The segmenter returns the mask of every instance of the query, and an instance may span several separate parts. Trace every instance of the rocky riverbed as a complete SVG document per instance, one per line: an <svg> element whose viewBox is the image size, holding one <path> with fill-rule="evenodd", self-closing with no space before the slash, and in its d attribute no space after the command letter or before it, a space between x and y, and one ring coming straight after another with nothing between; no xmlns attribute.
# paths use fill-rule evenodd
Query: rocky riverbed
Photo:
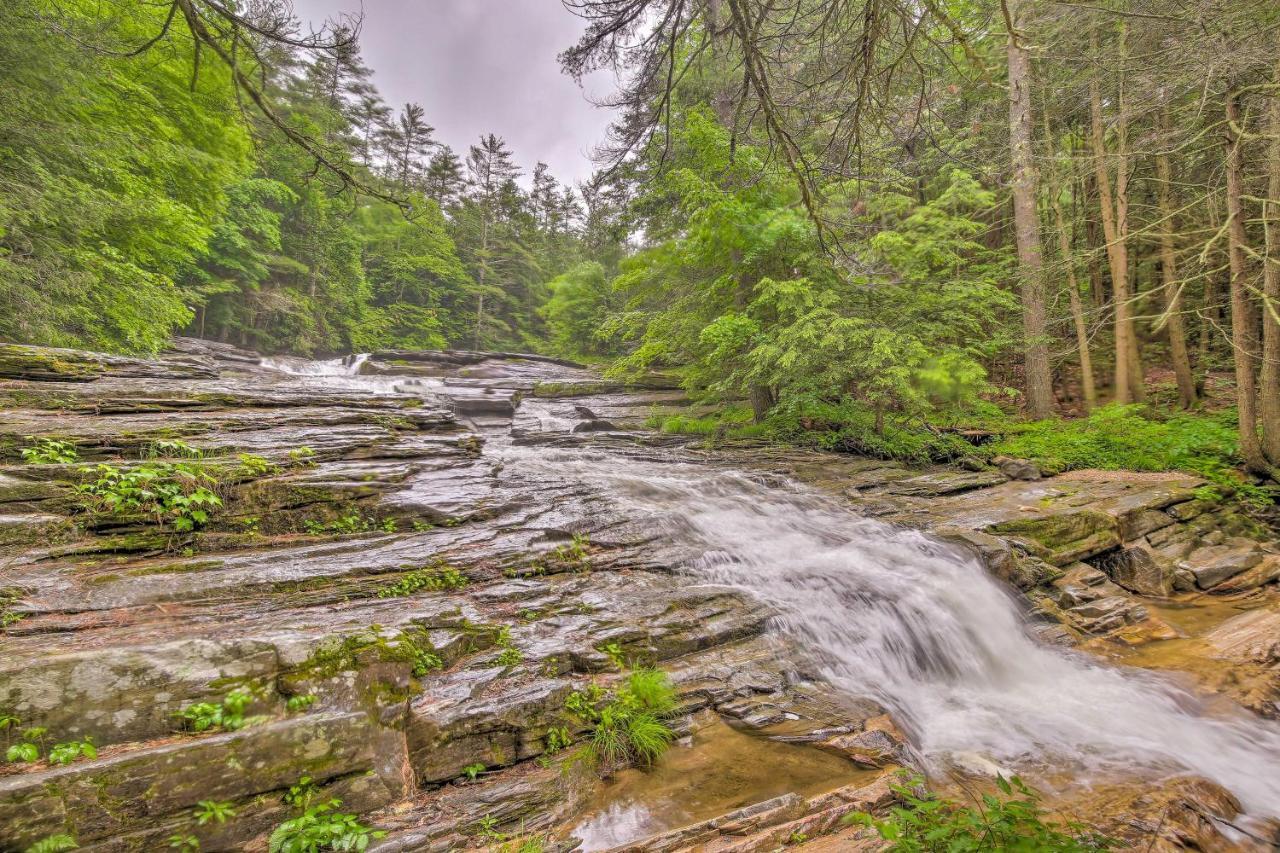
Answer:
<svg viewBox="0 0 1280 853"><path fill-rule="evenodd" d="M859 576L860 564L938 569L911 582L926 586L967 566L982 566L940 592L960 619L984 606L1012 609L990 577L1014 596L1045 660L1115 660L1164 673L1205 706L1184 717L1159 718L1212 737L1189 747L1185 766L1161 754L1149 767L1124 755L1081 767L1099 775L1090 791L1040 768L1065 814L1079 807L1106 831L1150 849L1265 849L1280 807L1264 787L1236 790L1197 750L1227 752L1257 724L1258 774L1280 762L1266 738L1280 740L1280 554L1268 533L1191 477L1083 472L1042 479L1018 464L973 472L749 445L714 446L643 430L654 409L687 405L661 381L637 387L602 381L593 371L552 359L510 354L378 352L367 358L326 363L263 359L237 348L186 340L151 361L0 344L0 713L41 729L50 744L91 738L97 755L54 766L45 760L0 770L0 849L21 849L56 832L72 834L84 850L157 850L173 835L195 834L204 850L264 850L266 833L291 814L283 796L303 777L386 834L374 850L445 850L546 833L563 849L764 851L838 832L834 849L876 849L866 833L843 828L840 818L893 803L888 774L901 765L981 778L995 767L1037 775L998 749L956 749L938 714L920 709L942 696L977 713L999 694L959 700L938 687L962 667L920 629L907 641L932 691L920 707L846 659L874 653L874 618L889 613L910 622L889 570L873 590L831 587L832 571ZM623 771L612 779L573 759L588 727L565 707L573 692L622 679L628 661L655 665L672 674L683 741L652 771ZM86 467L107 463L125 469L199 455L222 504L189 532L128 512L85 512ZM242 690L253 725L204 732L185 731L180 715ZM74 461L24 460L22 451L54 439L76 447ZM194 814L202 800L232 803L235 816L198 825ZM809 571L760 583L760 566L783 566L794 553ZM1123 670L1072 668L1090 686ZM804 615L812 600L829 595L823 614ZM697 797L671 792L697 778ZM848 635L867 634L841 659Z"/></svg>

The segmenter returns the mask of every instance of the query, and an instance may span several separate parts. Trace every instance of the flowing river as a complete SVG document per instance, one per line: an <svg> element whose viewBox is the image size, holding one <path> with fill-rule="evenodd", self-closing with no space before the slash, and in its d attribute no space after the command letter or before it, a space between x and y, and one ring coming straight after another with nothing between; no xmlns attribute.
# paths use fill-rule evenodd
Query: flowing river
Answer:
<svg viewBox="0 0 1280 853"><path fill-rule="evenodd" d="M491 431L485 454L500 456L505 469L535 480L603 494L624 513L657 519L671 540L701 555L680 568L699 580L741 587L777 609L776 628L795 637L817 661L826 680L856 696L871 696L884 704L902 726L924 766L939 772L954 764L1023 773L1043 784L1081 784L1118 778L1156 778L1189 772L1209 777L1234 793L1253 816L1280 816L1280 725L1201 697L1164 676L1143 670L1109 665L1081 652L1047 646L1034 639L1017 601L969 553L921 533L860 516L800 484L680 460L679 450L659 461L592 447L556 448L543 443L518 445ZM356 376L360 358L274 367L344 388L362 384L377 394L391 389L386 379ZM572 423L538 410L538 400L523 404L545 432L565 432Z"/></svg>

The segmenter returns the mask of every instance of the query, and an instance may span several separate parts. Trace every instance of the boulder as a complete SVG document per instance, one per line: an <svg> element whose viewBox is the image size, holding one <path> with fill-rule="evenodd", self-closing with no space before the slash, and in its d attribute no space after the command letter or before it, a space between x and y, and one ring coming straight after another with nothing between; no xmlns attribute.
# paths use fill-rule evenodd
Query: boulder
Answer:
<svg viewBox="0 0 1280 853"><path fill-rule="evenodd" d="M1166 597L1172 592L1174 581L1173 575L1174 567L1170 562L1161 559L1142 543L1108 555L1098 561L1099 568L1103 571L1119 586L1136 594L1159 597Z"/></svg>
<svg viewBox="0 0 1280 853"><path fill-rule="evenodd" d="M1011 480L1024 480L1031 481L1041 479L1042 473L1039 467L1029 460L1015 458L1004 456L997 456L992 459L992 462L1004 476Z"/></svg>
<svg viewBox="0 0 1280 853"><path fill-rule="evenodd" d="M1251 544L1247 547L1234 544L1225 544L1202 547L1192 552L1180 566L1193 574L1198 588L1207 590L1254 567L1262 561L1264 554L1256 547Z"/></svg>

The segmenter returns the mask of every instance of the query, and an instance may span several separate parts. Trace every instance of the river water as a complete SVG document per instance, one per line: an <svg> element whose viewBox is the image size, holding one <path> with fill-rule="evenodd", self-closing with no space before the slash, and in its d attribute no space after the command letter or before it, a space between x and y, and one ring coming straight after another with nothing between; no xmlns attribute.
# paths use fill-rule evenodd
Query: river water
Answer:
<svg viewBox="0 0 1280 853"><path fill-rule="evenodd" d="M919 533L860 516L802 485L673 459L658 461L585 447L516 446L500 440L490 442L485 453L500 455L505 469L549 483L568 482L609 496L622 512L657 519L669 537L701 555L680 568L701 580L732 585L760 597L778 610L777 629L790 634L812 653L829 682L855 696L873 696L893 713L925 766L939 772L954 764L997 767L1043 780L1068 780L1074 785L1104 779L1165 776L1189 772L1209 777L1233 792L1252 816L1280 816L1280 725L1203 699L1161 674L1107 664L1082 653L1044 645L1033 639L1017 602L968 553ZM386 380L351 377L348 364L328 363L336 383L369 382L369 391L386 392Z"/></svg>

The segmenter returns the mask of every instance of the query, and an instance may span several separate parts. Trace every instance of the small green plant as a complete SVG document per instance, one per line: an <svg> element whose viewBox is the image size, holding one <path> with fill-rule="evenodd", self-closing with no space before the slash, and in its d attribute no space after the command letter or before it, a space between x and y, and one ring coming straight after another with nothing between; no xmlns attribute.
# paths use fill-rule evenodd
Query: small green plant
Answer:
<svg viewBox="0 0 1280 853"><path fill-rule="evenodd" d="M626 665L623 648L616 642L610 642L599 647L599 650L608 658L612 665L621 671L625 671Z"/></svg>
<svg viewBox="0 0 1280 853"><path fill-rule="evenodd" d="M291 785L288 791L284 794L283 799L285 803L299 810L305 810L319 793L318 787L310 776L303 776L295 784Z"/></svg>
<svg viewBox="0 0 1280 853"><path fill-rule="evenodd" d="M304 445L300 447L291 449L288 453L290 460L294 463L300 465L310 465L314 464L313 459L316 454L313 448Z"/></svg>
<svg viewBox="0 0 1280 853"><path fill-rule="evenodd" d="M247 453L241 453L237 455L240 471L248 477L260 477L272 473L276 470L276 466L266 458L259 455Z"/></svg>
<svg viewBox="0 0 1280 853"><path fill-rule="evenodd" d="M570 543L558 546L552 550L549 556L551 561L558 566L580 572L590 571L590 543L588 537L583 534L574 534Z"/></svg>
<svg viewBox="0 0 1280 853"><path fill-rule="evenodd" d="M491 815L487 814L476 822L474 834L492 841L496 841L500 842L506 839L505 835L497 831L498 820Z"/></svg>
<svg viewBox="0 0 1280 853"><path fill-rule="evenodd" d="M63 834L58 834L45 838L26 848L26 853L59 853L79 849L79 845L73 836Z"/></svg>
<svg viewBox="0 0 1280 853"><path fill-rule="evenodd" d="M379 529L378 524L375 520L366 518L357 513L353 513L331 521L320 521L309 519L302 521L304 530L311 535L333 534L341 535L371 532Z"/></svg>
<svg viewBox="0 0 1280 853"><path fill-rule="evenodd" d="M471 781L475 781L481 773L485 772L486 766L482 763L473 763L463 768L463 774Z"/></svg>
<svg viewBox="0 0 1280 853"><path fill-rule="evenodd" d="M433 671L443 668L443 661L438 654L428 650L416 649L413 655L413 665L412 674L416 677L420 678Z"/></svg>
<svg viewBox="0 0 1280 853"><path fill-rule="evenodd" d="M382 531L392 533L397 532L398 528L398 521L394 518L389 517L384 519L380 522L379 527Z"/></svg>
<svg viewBox="0 0 1280 853"><path fill-rule="evenodd" d="M182 440L157 440L148 445L143 455L147 458L173 458L200 459L204 457L204 452Z"/></svg>
<svg viewBox="0 0 1280 853"><path fill-rule="evenodd" d="M923 777L903 773L903 782L892 786L903 804L893 808L888 818L880 821L866 813L856 812L845 817L844 822L872 827L890 844L888 850L904 853L949 853L953 851L1058 851L1065 853L1085 853L1115 849L1114 841L1073 824L1059 825L1047 823L1037 795L1018 778L997 777L997 786L1003 796L984 794L980 805L972 806L941 798L925 789Z"/></svg>
<svg viewBox="0 0 1280 853"><path fill-rule="evenodd" d="M211 800L203 800L198 803L193 815L197 824L202 826L211 823L224 824L229 819L235 816L236 810L231 802L223 802Z"/></svg>
<svg viewBox="0 0 1280 853"><path fill-rule="evenodd" d="M269 853L315 853L322 850L363 851L368 847L370 841L385 837L386 831L375 830L360 823L356 815L337 812L342 800L334 799L307 806L301 815L285 821L274 829L269 838Z"/></svg>
<svg viewBox="0 0 1280 853"><path fill-rule="evenodd" d="M168 846L172 849L176 850L180 853L198 853L201 847L199 840L196 836L188 834L176 833L168 837Z"/></svg>
<svg viewBox="0 0 1280 853"><path fill-rule="evenodd" d="M545 752L554 754L563 750L572 744L572 738L567 727L557 727L548 731L545 741Z"/></svg>
<svg viewBox="0 0 1280 853"><path fill-rule="evenodd" d="M523 655L518 648L511 647L505 647L496 658L496 663L500 666L510 668L518 665L523 662Z"/></svg>
<svg viewBox="0 0 1280 853"><path fill-rule="evenodd" d="M791 833L785 843L789 846L797 845L805 843L809 837L806 833L797 830Z"/></svg>
<svg viewBox="0 0 1280 853"><path fill-rule="evenodd" d="M437 591L454 590L464 588L468 582L466 577L457 569L448 565L441 560L431 566L410 571L394 582L381 589L377 594L379 598L401 597L411 595L423 590Z"/></svg>
<svg viewBox="0 0 1280 853"><path fill-rule="evenodd" d="M48 757L50 763L56 765L67 765L81 758L92 759L97 758L97 751L89 737L85 737L83 740L58 743L51 748Z"/></svg>
<svg viewBox="0 0 1280 853"><path fill-rule="evenodd" d="M84 497L86 509L110 515L125 516L137 513L151 517L156 524L170 523L175 531L188 532L203 526L209 519L210 512L222 505L222 500L213 490L217 485L216 479L199 465L192 463L151 462L128 469L105 464L82 470L85 476L94 478L78 486L77 491Z"/></svg>
<svg viewBox="0 0 1280 853"><path fill-rule="evenodd" d="M174 714L182 720L187 730L198 733L218 729L226 731L234 731L242 728L250 722L245 719L244 712L252 701L252 695L246 690L234 690L225 696L221 704L205 702L195 703Z"/></svg>
<svg viewBox="0 0 1280 853"><path fill-rule="evenodd" d="M642 669L633 671L613 695L605 694L597 685L574 693L566 700L566 710L593 726L589 743L589 750L596 763L611 766L637 761L649 764L664 752L675 736L666 721L677 709L676 691L667 674L655 669Z"/></svg>
<svg viewBox="0 0 1280 853"><path fill-rule="evenodd" d="M291 713L297 713L306 711L316 700L316 696L312 694L291 696L286 702L286 710Z"/></svg>
<svg viewBox="0 0 1280 853"><path fill-rule="evenodd" d="M9 746L6 751L6 760L15 763L32 763L39 759L47 729L43 727L31 727L24 730L20 741Z"/></svg>
<svg viewBox="0 0 1280 853"><path fill-rule="evenodd" d="M34 439L31 435L26 437L30 441L34 441L34 445L21 449L21 456L24 461L30 464L69 464L77 462L79 458L78 451L75 444L69 441L47 438Z"/></svg>
<svg viewBox="0 0 1280 853"><path fill-rule="evenodd" d="M411 525L413 532L425 532L434 529L435 525L419 520L414 520Z"/></svg>

